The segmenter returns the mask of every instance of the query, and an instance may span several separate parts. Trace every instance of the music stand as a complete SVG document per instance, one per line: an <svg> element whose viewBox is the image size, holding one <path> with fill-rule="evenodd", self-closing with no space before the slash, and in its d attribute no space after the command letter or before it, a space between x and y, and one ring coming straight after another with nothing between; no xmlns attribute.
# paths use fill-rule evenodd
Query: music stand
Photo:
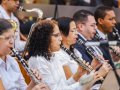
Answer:
<svg viewBox="0 0 120 90"><path fill-rule="evenodd" d="M106 77L100 88L100 90L120 90L120 88L115 75L113 70L111 70ZM118 75L120 76L120 69L116 69Z"/></svg>

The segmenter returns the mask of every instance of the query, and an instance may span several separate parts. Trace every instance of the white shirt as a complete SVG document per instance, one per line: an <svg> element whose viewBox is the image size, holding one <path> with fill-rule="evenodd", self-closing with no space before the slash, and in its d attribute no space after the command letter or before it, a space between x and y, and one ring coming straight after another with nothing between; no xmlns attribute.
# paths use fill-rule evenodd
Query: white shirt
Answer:
<svg viewBox="0 0 120 90"><path fill-rule="evenodd" d="M18 27L15 33L15 48L19 51L23 51L24 49L24 47L26 42L25 41L21 41L20 38L20 30L19 25L20 27L18 19L12 14L14 13L11 13L11 16L8 15L4 8L0 5L0 18L8 19L12 19L12 20L16 21L16 22L18 25Z"/></svg>
<svg viewBox="0 0 120 90"><path fill-rule="evenodd" d="M6 55L6 62L4 62L0 57L0 73L3 84L5 88L5 90L26 90L27 85L26 84L24 79L19 68L18 64L15 59L8 55L7 57Z"/></svg>
<svg viewBox="0 0 120 90"><path fill-rule="evenodd" d="M70 66L70 68L73 74L75 74L77 72L78 64L75 60L74 61L72 57L71 59L71 56L67 54L64 50L60 49L58 54L62 57L61 58L60 60L63 65L68 64L66 65ZM74 49L74 52L77 57L81 58L82 56L77 49Z"/></svg>
<svg viewBox="0 0 120 90"><path fill-rule="evenodd" d="M66 80L66 78L63 68L63 66L60 60L58 60L62 57L58 54L56 54L60 52L58 52L54 52L50 60L51 61L47 61L44 57L39 56L35 57L31 57L28 62L29 66L32 68L38 69L41 74L42 74L43 80L50 88L52 90L78 90L79 87L79 90L84 90L84 87L82 86L80 86L79 82L75 82L73 79L73 78L68 79L70 80Z"/></svg>
<svg viewBox="0 0 120 90"><path fill-rule="evenodd" d="M104 33L97 29L98 34L104 39L107 39L107 35L104 34Z"/></svg>

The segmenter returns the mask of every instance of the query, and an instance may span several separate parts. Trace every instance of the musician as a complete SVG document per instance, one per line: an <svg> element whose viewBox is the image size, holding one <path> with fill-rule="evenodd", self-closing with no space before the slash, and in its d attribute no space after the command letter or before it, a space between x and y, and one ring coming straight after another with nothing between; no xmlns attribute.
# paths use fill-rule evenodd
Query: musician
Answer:
<svg viewBox="0 0 120 90"><path fill-rule="evenodd" d="M78 71L77 74L72 77L68 79L66 77L63 69L63 65L60 60L61 58L62 57L58 54L57 54L60 49L61 40L62 40L61 36L57 23L53 20L44 20L40 22L39 21L36 25L33 30L32 34L30 38L30 41L28 45L28 52L29 52L31 56L28 62L31 67L34 68L38 69L41 73L43 77L43 79L48 86L49 86L51 90L77 90L79 88L81 90L85 90L87 86L86 85L82 85L77 81L75 81L75 78L79 77L80 72L79 67L77 71Z"/></svg>
<svg viewBox="0 0 120 90"><path fill-rule="evenodd" d="M86 10L80 10L76 12L73 16L74 20L75 20L78 31L78 38L84 41L84 40L87 41L91 41L94 36L95 36L97 27L96 24L96 22L92 13ZM87 61L91 63L93 58L95 57L91 57L91 56L86 49L86 48L83 44L79 44L77 43L76 42L75 47L82 55L82 58ZM104 59L102 56L101 52L102 53L99 48L97 47L93 47L93 49L94 49L97 54L98 52L98 57L104 60ZM110 72L108 71L112 68L111 67L107 62L107 68L104 69L108 72ZM94 87L97 88L99 87ZM100 51L101 53L99 53ZM99 49L99 52L98 51Z"/></svg>
<svg viewBox="0 0 120 90"><path fill-rule="evenodd" d="M108 34L113 32L113 27L115 27L116 21L115 19L116 17L114 10L110 7L104 6L100 6L102 7L98 7L95 11L94 16L97 23L97 27L98 27L97 31L100 36L104 39L108 40ZM113 65L112 61L109 51L108 47L102 46L101 49L103 53L105 59L109 60L109 62L113 67L114 63ZM113 52L112 54L114 58L112 59L116 59L115 58L119 60L119 56L118 58ZM118 47L114 47L116 51L117 50L119 53L120 51L120 49ZM110 37L112 37L111 35Z"/></svg>
<svg viewBox="0 0 120 90"><path fill-rule="evenodd" d="M78 36L78 34L76 26L74 20L68 17L61 17L57 19L58 23L59 28L60 26L60 30L62 37L62 46L66 48L66 49L70 51L68 53L64 48L63 50L61 46L61 49L58 54L59 54L61 58L61 62L64 64L64 68L67 78L68 78L77 71L78 65L74 58L70 55L73 54L75 55L73 56L79 57L79 60L83 60L81 55L78 50L74 48L74 44L76 43ZM98 64L98 62L94 59L93 58L91 65L94 69L96 69ZM97 71L99 72L95 72L94 75L95 76L97 76L97 73L99 73L98 75L100 74L103 78L107 73L104 72L104 75L103 72L104 71ZM81 65L82 70L81 68L81 76L83 77L85 73L83 68L82 67ZM103 66L107 67L105 65L105 63L101 68L104 69L104 67ZM71 71L72 72L68 72L68 70L66 69L70 69ZM68 68L65 64L69 65L69 66ZM78 80L80 79L81 81L81 77L79 77ZM88 63L85 64L88 65ZM73 53L70 53L71 52ZM89 77L89 74L88 75Z"/></svg>
<svg viewBox="0 0 120 90"><path fill-rule="evenodd" d="M13 12L14 12L18 9L19 5L19 0L0 0L0 5L1 3L0 8L0 18L9 19L13 19L11 20L17 21L15 22L19 25L18 26L15 33L15 48L19 51L23 51L24 50L25 42L25 41L20 40L23 38L21 37L25 37L20 33L19 23L18 19L14 16Z"/></svg>
<svg viewBox="0 0 120 90"><path fill-rule="evenodd" d="M36 87L40 86L38 84L34 89L33 87L35 86L35 84L32 80L31 83L27 86L26 84L22 74L20 70L19 66L17 62L14 58L9 55L11 51L11 48L13 48L14 40L14 31L12 26L10 22L4 19L0 19L0 71L1 79L3 83L5 90L31 90L33 88L33 89L34 90L35 90ZM41 77L38 72L33 70L34 75L39 79L41 79ZM42 87L46 88L45 85L44 86L41 82L40 84L42 85ZM45 89L43 90L47 90L49 89ZM42 90L44 89L39 89Z"/></svg>
<svg viewBox="0 0 120 90"><path fill-rule="evenodd" d="M96 27L96 22L92 13L86 10L80 10L76 12L75 13L73 16L74 20L75 20L78 31L78 38L82 39L84 42L84 40L88 41L92 40L92 39L94 36L96 32L97 26ZM93 58L86 50L86 49L84 45L78 45L78 43L76 43L75 48L82 54L82 58L90 63L91 63L91 62Z"/></svg>

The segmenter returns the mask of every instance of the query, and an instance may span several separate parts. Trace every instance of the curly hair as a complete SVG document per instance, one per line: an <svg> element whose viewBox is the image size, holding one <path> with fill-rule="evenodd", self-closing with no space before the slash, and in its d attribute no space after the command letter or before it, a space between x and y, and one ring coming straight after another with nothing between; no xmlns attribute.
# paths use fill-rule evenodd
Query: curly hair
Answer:
<svg viewBox="0 0 120 90"><path fill-rule="evenodd" d="M50 60L51 52L49 50L50 45L51 41L51 36L53 32L53 30L55 26L56 24L57 26L57 22L56 22L53 20L43 20L39 22L38 22L35 26L33 30L32 34L30 38L30 41L28 45L28 50L29 56L37 56L37 55L45 57L47 60Z"/></svg>

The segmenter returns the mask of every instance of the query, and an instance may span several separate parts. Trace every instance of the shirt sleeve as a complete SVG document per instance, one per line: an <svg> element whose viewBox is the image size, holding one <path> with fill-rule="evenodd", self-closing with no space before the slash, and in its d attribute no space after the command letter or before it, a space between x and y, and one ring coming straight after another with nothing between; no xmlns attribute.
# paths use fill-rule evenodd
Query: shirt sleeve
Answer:
<svg viewBox="0 0 120 90"><path fill-rule="evenodd" d="M27 86L27 85L23 76L20 69L18 64L16 60L15 61L14 57L12 61L14 70L19 74L18 81L16 82L19 86L19 90L26 90Z"/></svg>
<svg viewBox="0 0 120 90"><path fill-rule="evenodd" d="M33 57L31 57L28 63L30 67L36 69L34 68L38 69L41 74L42 74L43 80L50 88L52 90L85 90L83 88L79 83L79 82L74 83L74 80L73 82L72 77L69 81L65 80L67 81L64 81L63 77L58 77L58 78L56 81L55 78L51 75L54 73L55 75L54 71L51 71L47 60L41 58L41 60L39 57L39 61L37 58ZM56 68L55 69L56 71Z"/></svg>

